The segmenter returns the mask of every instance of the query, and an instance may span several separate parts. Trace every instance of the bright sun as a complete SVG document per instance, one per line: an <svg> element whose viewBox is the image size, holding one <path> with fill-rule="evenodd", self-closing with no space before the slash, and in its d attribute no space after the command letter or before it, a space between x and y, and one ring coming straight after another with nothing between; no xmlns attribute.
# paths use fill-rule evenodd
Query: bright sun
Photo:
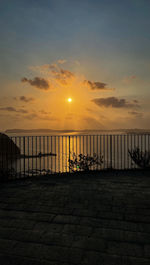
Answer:
<svg viewBox="0 0 150 265"><path fill-rule="evenodd" d="M68 98L67 100L69 103L72 102L72 98Z"/></svg>

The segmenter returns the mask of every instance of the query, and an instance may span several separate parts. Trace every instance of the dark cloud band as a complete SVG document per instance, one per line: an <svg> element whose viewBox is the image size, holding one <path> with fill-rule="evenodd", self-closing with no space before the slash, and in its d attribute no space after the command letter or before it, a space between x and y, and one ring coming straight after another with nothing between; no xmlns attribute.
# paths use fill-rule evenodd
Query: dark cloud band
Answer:
<svg viewBox="0 0 150 265"><path fill-rule="evenodd" d="M116 97L108 97L106 98L96 98L92 100L96 105L101 106L107 107L118 108L128 108L139 107L138 101L135 101L129 102L125 99L119 99Z"/></svg>
<svg viewBox="0 0 150 265"><path fill-rule="evenodd" d="M28 111L24 109L17 109L13 107L9 106L11 107L1 107L0 110L1 111L16 112L19 113L24 113L24 114L28 113Z"/></svg>
<svg viewBox="0 0 150 265"><path fill-rule="evenodd" d="M34 98L31 97L21 96L20 95L19 99L24 102L26 103L34 101Z"/></svg>
<svg viewBox="0 0 150 265"><path fill-rule="evenodd" d="M48 90L50 87L48 81L46 79L38 77L36 77L32 80L33 79L28 79L25 77L20 80L24 83L29 83L30 85L42 90Z"/></svg>
<svg viewBox="0 0 150 265"><path fill-rule="evenodd" d="M84 80L83 84L89 87L90 89L95 90L107 90L108 88L107 89L107 84L102 82L93 82L89 80Z"/></svg>

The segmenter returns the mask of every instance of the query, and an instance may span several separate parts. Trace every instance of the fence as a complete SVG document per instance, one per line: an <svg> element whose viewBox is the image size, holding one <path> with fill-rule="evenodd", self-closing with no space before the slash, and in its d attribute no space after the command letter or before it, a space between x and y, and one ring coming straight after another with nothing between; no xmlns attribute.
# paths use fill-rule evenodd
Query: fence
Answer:
<svg viewBox="0 0 150 265"><path fill-rule="evenodd" d="M125 135L92 135L54 136L22 136L10 137L9 143L1 137L0 142L0 166L1 172L8 174L15 177L22 177L40 174L47 174L70 172L69 161L73 159L74 153L78 156L82 154L89 157L97 156L99 161L103 156L103 164L98 163L91 166L90 170L98 170L110 168L115 169L126 169L137 168L137 165L133 163L128 151L138 147L142 152L150 150L150 134L127 134ZM75 170L81 170L77 166Z"/></svg>

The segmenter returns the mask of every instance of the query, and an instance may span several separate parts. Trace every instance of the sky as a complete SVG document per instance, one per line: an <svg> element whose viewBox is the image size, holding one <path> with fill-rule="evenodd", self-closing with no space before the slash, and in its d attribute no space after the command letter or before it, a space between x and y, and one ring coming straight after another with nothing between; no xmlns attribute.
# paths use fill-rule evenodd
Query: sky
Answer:
<svg viewBox="0 0 150 265"><path fill-rule="evenodd" d="M55 129L104 129L137 128L150 129L150 21L150 0L144 0L73 0L0 0L0 108L0 130L17 128L28 129L42 128ZM67 98L72 98L72 102L68 102Z"/></svg>

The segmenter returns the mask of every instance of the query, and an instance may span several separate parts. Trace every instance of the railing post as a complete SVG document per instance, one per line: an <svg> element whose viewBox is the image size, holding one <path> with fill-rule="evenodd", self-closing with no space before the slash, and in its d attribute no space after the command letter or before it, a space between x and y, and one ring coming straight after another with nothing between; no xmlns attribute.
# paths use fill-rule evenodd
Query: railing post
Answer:
<svg viewBox="0 0 150 265"><path fill-rule="evenodd" d="M110 167L112 170L112 135L110 135Z"/></svg>
<svg viewBox="0 0 150 265"><path fill-rule="evenodd" d="M23 159L24 165L24 178L25 176L25 135L23 138L23 158L24 160Z"/></svg>
<svg viewBox="0 0 150 265"><path fill-rule="evenodd" d="M69 174L70 172L70 134L69 136Z"/></svg>

